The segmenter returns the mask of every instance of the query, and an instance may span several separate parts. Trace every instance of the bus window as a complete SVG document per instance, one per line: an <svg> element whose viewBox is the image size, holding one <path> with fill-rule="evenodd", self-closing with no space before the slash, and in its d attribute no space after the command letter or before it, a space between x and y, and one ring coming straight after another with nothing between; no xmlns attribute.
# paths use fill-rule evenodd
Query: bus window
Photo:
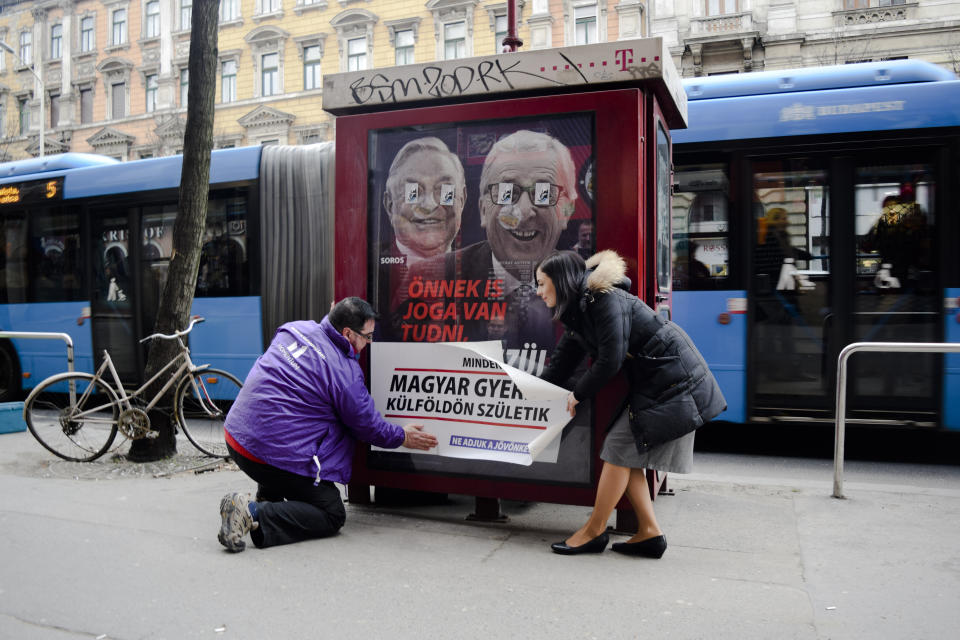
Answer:
<svg viewBox="0 0 960 640"><path fill-rule="evenodd" d="M0 251L0 303L25 303L28 278L28 246L25 220L20 217L0 217L0 240L3 244Z"/></svg>
<svg viewBox="0 0 960 640"><path fill-rule="evenodd" d="M77 213L48 212L37 212L32 218L29 246L32 248L30 289L29 302L73 301L82 299L80 276L82 269L80 262L79 247L80 239L78 217Z"/></svg>
<svg viewBox="0 0 960 640"><path fill-rule="evenodd" d="M214 199L209 204L206 230L202 250L197 284L196 295L200 297L233 296L247 296L250 291L248 272L246 225L246 199L242 197Z"/></svg>
<svg viewBox="0 0 960 640"><path fill-rule="evenodd" d="M141 255L142 264L141 275L141 317L145 330L154 325L159 307L160 296L166 281L168 268L173 246L173 230L177 212L177 204L144 207L141 222L142 236Z"/></svg>
<svg viewBox="0 0 960 640"><path fill-rule="evenodd" d="M863 288L889 289L894 282L906 290L906 284L919 285L928 291L933 285L931 274L935 268L932 261L934 184L931 178L933 168L923 164L904 166L876 166L857 168L856 200L857 276L876 276L883 267L886 271L873 281L866 277ZM880 282L885 276L889 281Z"/></svg>
<svg viewBox="0 0 960 640"><path fill-rule="evenodd" d="M102 233L99 238L97 255L99 259L94 264L97 280L95 292L95 300L103 303L112 308L129 309L128 297L131 289L129 262L128 227L127 218L123 217L103 219Z"/></svg>
<svg viewBox="0 0 960 640"><path fill-rule="evenodd" d="M725 164L704 165L676 167L676 187L672 202L673 280L673 290L726 289L729 275L729 187L728 170Z"/></svg>

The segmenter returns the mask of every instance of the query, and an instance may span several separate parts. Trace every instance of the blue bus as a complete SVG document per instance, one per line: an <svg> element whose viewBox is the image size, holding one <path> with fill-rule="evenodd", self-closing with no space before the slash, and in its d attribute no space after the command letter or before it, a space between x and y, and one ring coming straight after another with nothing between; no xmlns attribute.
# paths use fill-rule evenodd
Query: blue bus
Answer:
<svg viewBox="0 0 960 640"><path fill-rule="evenodd" d="M719 419L737 423L833 422L837 354L845 345L859 341L960 342L960 260L956 252L960 233L960 84L955 75L928 63L906 60L687 79L690 128L673 132L674 190L672 208L673 278L673 318L688 330L720 381L730 406ZM866 353L853 356L848 385L849 415L853 423L960 430L960 355Z"/></svg>
<svg viewBox="0 0 960 640"><path fill-rule="evenodd" d="M131 383L141 380L147 349L138 340L151 333L171 251L182 163L181 155L122 163L102 156L69 153L0 164L0 331L66 332L74 342L77 371L94 371L104 349L109 351L122 377ZM319 145L254 147L218 150L212 153L208 215L192 312L207 319L189 336L193 360L229 371L242 380L279 325L288 320L324 316L333 295L332 253L333 143ZM17 398L49 376L66 370L64 343L50 340L0 340L0 401Z"/></svg>

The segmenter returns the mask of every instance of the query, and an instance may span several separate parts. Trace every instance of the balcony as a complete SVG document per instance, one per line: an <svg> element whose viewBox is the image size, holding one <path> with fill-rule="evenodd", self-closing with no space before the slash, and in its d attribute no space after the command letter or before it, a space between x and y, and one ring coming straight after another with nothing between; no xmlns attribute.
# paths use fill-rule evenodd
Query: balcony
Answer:
<svg viewBox="0 0 960 640"><path fill-rule="evenodd" d="M905 20L917 20L918 2L906 3L882 7L876 6L868 8L834 11L833 15L837 24L844 26L871 25L875 26Z"/></svg>
<svg viewBox="0 0 960 640"><path fill-rule="evenodd" d="M718 36L725 36L735 38L756 32L751 11L731 14L726 14L718 16L694 17L690 18L690 38L714 38Z"/></svg>

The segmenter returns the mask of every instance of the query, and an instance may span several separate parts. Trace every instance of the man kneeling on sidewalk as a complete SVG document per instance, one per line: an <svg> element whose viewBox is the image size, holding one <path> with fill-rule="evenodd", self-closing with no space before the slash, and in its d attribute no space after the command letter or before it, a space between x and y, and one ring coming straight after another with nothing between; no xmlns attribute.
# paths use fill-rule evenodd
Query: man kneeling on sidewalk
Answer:
<svg viewBox="0 0 960 640"><path fill-rule="evenodd" d="M437 445L436 436L422 432L422 425L400 426L383 420L365 386L363 374L357 360L361 351L372 339L377 315L367 301L352 296L337 303L318 325L315 321L294 321L280 327L266 352L256 361L224 423L228 448L236 464L258 485L255 502L242 493L229 493L221 499L220 512L222 521L218 539L231 552L245 550L244 536L249 532L255 546L262 548L332 535L343 526L346 514L336 483L348 483L356 440L382 447L427 450Z"/></svg>

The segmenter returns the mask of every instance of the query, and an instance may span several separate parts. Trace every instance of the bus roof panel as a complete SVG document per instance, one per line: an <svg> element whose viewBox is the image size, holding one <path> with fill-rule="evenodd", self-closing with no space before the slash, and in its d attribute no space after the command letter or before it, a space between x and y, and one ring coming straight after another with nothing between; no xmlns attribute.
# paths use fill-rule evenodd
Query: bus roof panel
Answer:
<svg viewBox="0 0 960 640"><path fill-rule="evenodd" d="M41 157L23 159L0 164L0 179L19 178L26 176L38 177L42 178L45 173L59 172L72 169L95 166L112 165L119 164L117 160L101 155L72 152Z"/></svg>
<svg viewBox="0 0 960 640"><path fill-rule="evenodd" d="M63 194L66 199L178 188L180 182L182 166L182 155L120 163L106 168L93 168L77 170L66 175ZM261 146L212 151L210 173L210 184L216 184L254 179L258 178Z"/></svg>
<svg viewBox="0 0 960 640"><path fill-rule="evenodd" d="M960 126L960 80L947 82L930 82L899 86L865 87L837 90L724 98L693 101L690 105L690 128L672 132L674 144L684 143L873 131L886 131L904 129Z"/></svg>
<svg viewBox="0 0 960 640"><path fill-rule="evenodd" d="M911 83L949 81L958 79L950 71L929 62L918 60L896 60L890 61L756 72L684 79L683 84L689 101L709 100L719 98L800 92L874 86L886 86Z"/></svg>

